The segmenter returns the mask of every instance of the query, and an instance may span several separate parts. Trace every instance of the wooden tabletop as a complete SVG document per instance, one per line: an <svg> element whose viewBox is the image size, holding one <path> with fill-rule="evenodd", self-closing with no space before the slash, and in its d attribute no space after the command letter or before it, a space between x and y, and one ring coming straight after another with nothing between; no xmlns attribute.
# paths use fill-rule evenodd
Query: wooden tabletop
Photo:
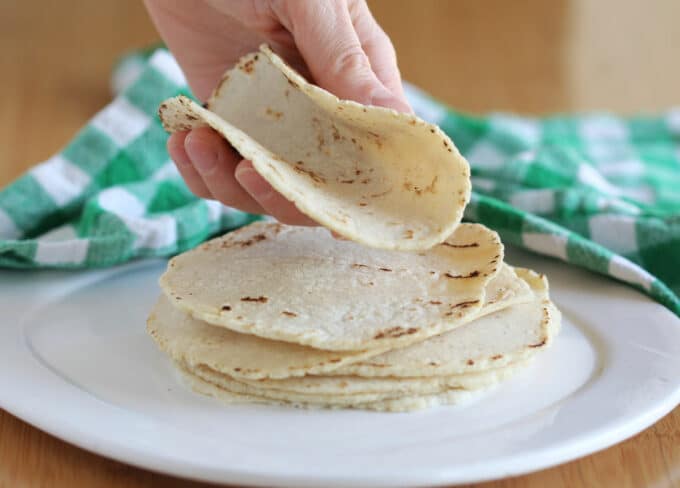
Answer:
<svg viewBox="0 0 680 488"><path fill-rule="evenodd" d="M680 65L676 47L680 45L680 3L675 0L638 1L634 0L521 0L471 0L441 1L376 0L369 2L375 14L396 45L404 77L460 109L468 111L512 110L528 113L601 109L623 112L650 111L680 103ZM122 53L158 39L139 1L92 2L87 0L62 0L58 2L0 2L0 66L2 94L0 109L0 187L34 164L45 159L65 144L79 127L110 99L109 76L112 63ZM0 409L0 487L127 487L206 486L141 470L88 453L41 432ZM635 438L584 459L522 477L479 485L486 487L573 487L577 486L650 487L680 486L680 407Z"/></svg>

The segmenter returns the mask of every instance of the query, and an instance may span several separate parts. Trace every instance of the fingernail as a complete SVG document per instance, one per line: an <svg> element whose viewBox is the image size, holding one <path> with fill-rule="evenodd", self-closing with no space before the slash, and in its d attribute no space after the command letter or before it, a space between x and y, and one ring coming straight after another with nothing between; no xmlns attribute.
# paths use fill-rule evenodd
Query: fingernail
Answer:
<svg viewBox="0 0 680 488"><path fill-rule="evenodd" d="M193 165L199 173L208 175L213 171L217 164L217 154L209 148L207 144L202 144L198 141L194 141L194 135L192 131L187 136L185 140L185 150Z"/></svg>
<svg viewBox="0 0 680 488"><path fill-rule="evenodd" d="M274 190L270 184L252 168L246 167L247 168L237 167L235 173L235 177L240 184L244 187L249 194L259 201L267 199L273 194Z"/></svg>

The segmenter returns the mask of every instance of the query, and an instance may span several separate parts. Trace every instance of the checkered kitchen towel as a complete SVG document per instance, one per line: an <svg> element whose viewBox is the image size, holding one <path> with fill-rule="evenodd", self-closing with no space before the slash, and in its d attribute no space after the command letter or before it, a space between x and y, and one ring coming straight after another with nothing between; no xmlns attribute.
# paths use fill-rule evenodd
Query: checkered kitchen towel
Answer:
<svg viewBox="0 0 680 488"><path fill-rule="evenodd" d="M473 118L453 111L410 86L406 92L418 115L443 127L472 165L474 195L466 211L466 219L481 222L498 231L504 241L611 276L645 292L680 315L680 107L659 115L624 118L604 113L536 118L497 114ZM189 249L210 236L242 226L258 218L191 195L179 177L165 150L166 136L155 113L160 102L170 96L189 93L183 75L169 52L162 48L150 53L139 53L125 58L115 71L112 81L117 97L97 114L60 153L45 161L0 191L0 266L16 268L87 268L117 264L137 257L170 255Z"/></svg>

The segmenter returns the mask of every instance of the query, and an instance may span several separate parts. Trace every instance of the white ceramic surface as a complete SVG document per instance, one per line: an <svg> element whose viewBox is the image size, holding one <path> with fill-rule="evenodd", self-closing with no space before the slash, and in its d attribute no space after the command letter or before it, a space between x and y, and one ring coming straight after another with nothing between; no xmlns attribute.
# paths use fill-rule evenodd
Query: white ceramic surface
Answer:
<svg viewBox="0 0 680 488"><path fill-rule="evenodd" d="M608 279L552 261L511 249L509 263L530 266L549 275L553 298L564 314L563 329L554 347L505 384L464 404L408 414L395 414L354 411L312 411L248 405L225 406L186 390L166 359L145 334L145 317L159 292L156 281L166 264L148 261L106 270L86 272L0 272L0 407L37 427L85 449L141 467L190 478L233 483L286 486L392 486L449 484L484 480L520 474L551 466L600 450L639 432L673 409L680 401L680 319L639 293Z"/></svg>

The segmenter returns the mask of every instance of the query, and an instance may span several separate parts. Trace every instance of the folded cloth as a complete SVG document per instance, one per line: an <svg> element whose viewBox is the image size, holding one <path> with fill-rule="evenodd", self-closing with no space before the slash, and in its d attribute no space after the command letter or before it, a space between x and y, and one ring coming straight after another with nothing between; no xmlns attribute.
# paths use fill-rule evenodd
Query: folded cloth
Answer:
<svg viewBox="0 0 680 488"><path fill-rule="evenodd" d="M473 195L464 217L495 229L509 243L607 275L639 288L680 316L680 107L654 116L621 117L604 113L537 118L498 113L478 118L456 112L409 85L406 94L418 115L441 126L471 163ZM161 100L179 94L191 95L181 71L167 50L160 48L148 53L138 52L123 59L113 74L112 85L117 94L112 102L97 114L60 153L35 167L0 192L0 266L16 268L86 268L113 265L138 257L167 256L189 249L210 236L240 227L259 218L192 195L183 183L165 149L166 138L156 112Z"/></svg>

